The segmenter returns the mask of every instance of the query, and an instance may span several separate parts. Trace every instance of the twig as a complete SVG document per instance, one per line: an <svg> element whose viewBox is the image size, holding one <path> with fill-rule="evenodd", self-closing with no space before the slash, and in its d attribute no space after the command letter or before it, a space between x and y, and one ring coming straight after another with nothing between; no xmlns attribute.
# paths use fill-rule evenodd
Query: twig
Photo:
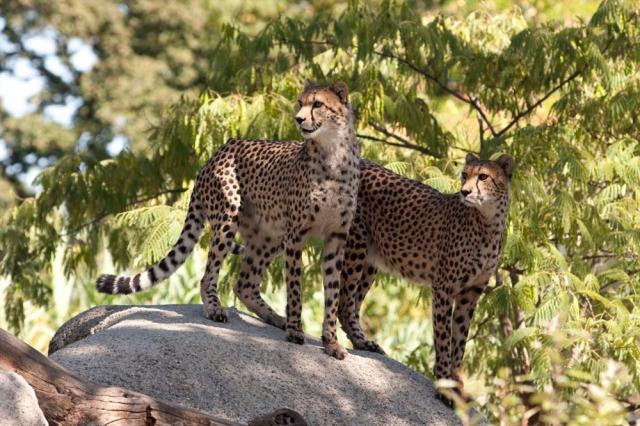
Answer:
<svg viewBox="0 0 640 426"><path fill-rule="evenodd" d="M621 256L621 255L613 253L609 253L611 254L602 254L590 255L582 256L582 259L585 260L589 260L607 258L613 258Z"/></svg>
<svg viewBox="0 0 640 426"><path fill-rule="evenodd" d="M385 134L385 135L397 140L401 143L405 145L412 145L412 143L408 140L407 139L388 130L384 127L372 121L369 121L369 125L379 132Z"/></svg>
<svg viewBox="0 0 640 426"><path fill-rule="evenodd" d="M569 83L574 80L582 73L584 69L576 71L568 77L553 88L542 97L532 104L526 109L516 114L513 118L504 128L494 135L498 137L502 135L506 132L517 123L520 119L529 114L551 96L556 92Z"/></svg>
<svg viewBox="0 0 640 426"><path fill-rule="evenodd" d="M356 134L357 137L374 141L381 142L388 145L396 147L400 147L415 150L428 155L433 155L429 151L422 147L418 145L410 144L406 144L394 142L387 139L382 138L370 135L359 133Z"/></svg>
<svg viewBox="0 0 640 426"><path fill-rule="evenodd" d="M480 323L476 324L475 329L475 333L469 337L468 337L466 342L468 343L468 342L477 338L481 329L483 329L486 324L494 319L494 317L488 316L487 317L480 322Z"/></svg>
<svg viewBox="0 0 640 426"><path fill-rule="evenodd" d="M366 139L378 141L386 144L392 146L410 149L417 151L423 154L438 158L442 157L434 153L422 146L416 144L400 136L373 122L368 122L369 125L379 132L390 138L394 139L399 142L394 142L388 139L381 138L371 135L358 133L357 136Z"/></svg>

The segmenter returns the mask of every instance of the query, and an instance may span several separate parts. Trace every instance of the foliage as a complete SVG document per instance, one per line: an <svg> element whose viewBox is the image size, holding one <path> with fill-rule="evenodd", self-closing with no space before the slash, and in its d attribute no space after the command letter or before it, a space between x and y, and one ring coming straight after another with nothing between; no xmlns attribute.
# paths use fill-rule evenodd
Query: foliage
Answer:
<svg viewBox="0 0 640 426"><path fill-rule="evenodd" d="M203 51L210 89L197 97L187 95L172 105L152 135L153 145L105 160L83 151L67 155L38 177L42 191L15 208L0 235L0 246L6 250L0 272L12 280L5 294L7 319L14 327L21 323L25 301L44 306L50 298L49 272L56 250L62 246L62 263L68 275L92 276L105 248L118 270L157 259L171 243L184 213L184 201L199 166L230 136L282 139L297 138L292 118L293 102L305 76L322 81L344 79L351 89L364 156L446 192L456 191L461 159L468 150L490 159L506 151L517 159L508 229L501 267L477 311L465 360L469 389L491 420L516 425L526 416L553 424L624 423L629 398L640 390L640 313L638 294L640 286L640 128L637 112L640 99L640 11L634 2L604 0L587 21L556 22L531 19L517 8L491 14L475 13L460 17L413 7L415 2L352 2L305 17L278 17L256 31L222 23L216 48ZM417 289L398 286L395 278L385 275L362 313L370 332L395 355L428 376L433 354L428 323L416 321L429 312L416 303ZM313 302L318 290L318 242L314 240L306 254L307 301ZM277 288L282 284L281 260L271 268L264 285ZM238 269L232 257L225 267L226 288ZM316 330L318 321L305 317L309 330ZM389 322L403 324L390 330Z"/></svg>
<svg viewBox="0 0 640 426"><path fill-rule="evenodd" d="M51 164L80 147L85 154L99 160L109 157L109 145L114 138L120 138L134 152L140 153L147 144L148 131L157 126L165 107L185 93L197 94L210 85L210 59L216 50L221 38L220 26L231 19L244 30L252 33L260 30L268 20L282 14L293 16L305 16L324 6L324 1L310 1L292 9L284 0L257 1L253 0L188 0L177 2L169 0L144 1L138 0L88 2L84 0L45 1L39 0L0 0L0 72L22 78L28 75L33 84L40 82L45 88L32 99L32 111L21 117L12 117L0 106L0 137L8 149L7 158L0 158L0 183L22 198L32 194L32 188L22 178L31 168ZM69 124L51 119L56 110L65 109L68 104L74 105ZM0 204L7 204L13 199L7 191L0 194Z"/></svg>

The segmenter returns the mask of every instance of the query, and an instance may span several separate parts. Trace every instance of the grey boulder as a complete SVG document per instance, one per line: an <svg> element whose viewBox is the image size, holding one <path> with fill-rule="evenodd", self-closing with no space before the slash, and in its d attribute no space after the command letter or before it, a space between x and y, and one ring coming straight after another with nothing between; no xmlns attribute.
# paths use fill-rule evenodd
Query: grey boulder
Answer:
<svg viewBox="0 0 640 426"><path fill-rule="evenodd" d="M38 404L35 392L22 376L18 374L0 371L0 425L7 426L45 426L48 424Z"/></svg>
<svg viewBox="0 0 640 426"><path fill-rule="evenodd" d="M80 376L93 382L124 387L147 394L153 397L237 421L246 421L280 408L289 408L299 412L311 425L460 425L453 411L437 400L433 385L418 373L383 355L353 350L345 360L339 361L326 355L319 340L308 336L306 345L295 345L284 340L284 332L257 319L230 308L228 323L216 323L204 318L201 305L126 306L101 306L82 313L61 327L52 341L49 357Z"/></svg>

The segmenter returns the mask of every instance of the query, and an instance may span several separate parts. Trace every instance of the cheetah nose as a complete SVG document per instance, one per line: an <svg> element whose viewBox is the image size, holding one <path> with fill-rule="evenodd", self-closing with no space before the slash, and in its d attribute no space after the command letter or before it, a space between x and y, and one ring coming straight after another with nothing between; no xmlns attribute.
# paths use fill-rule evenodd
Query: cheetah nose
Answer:
<svg viewBox="0 0 640 426"><path fill-rule="evenodd" d="M468 190L463 189L460 191L463 196L463 197L467 197L471 192L472 191Z"/></svg>
<svg viewBox="0 0 640 426"><path fill-rule="evenodd" d="M302 124L305 120L305 118L297 116L296 115L295 120L296 120L298 124Z"/></svg>

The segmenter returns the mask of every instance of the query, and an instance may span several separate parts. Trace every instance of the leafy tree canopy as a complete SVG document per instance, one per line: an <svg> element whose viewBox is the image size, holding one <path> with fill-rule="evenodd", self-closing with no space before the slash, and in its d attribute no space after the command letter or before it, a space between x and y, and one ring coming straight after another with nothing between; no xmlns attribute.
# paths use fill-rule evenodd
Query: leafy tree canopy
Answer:
<svg viewBox="0 0 640 426"><path fill-rule="evenodd" d="M50 164L75 150L82 150L97 159L109 158L108 144L116 137L126 141L132 152L138 152L147 145L149 131L158 126L164 108L183 94L196 94L210 85L210 59L219 48L222 34L220 28L223 23L232 20L249 34L259 31L268 20L281 14L305 17L324 5L323 1L313 1L291 9L284 0L265 2L252 0L214 1L106 1L93 3L80 0L51 1L33 0L1 0L0 5L2 12L0 60L0 72L21 77L20 71L27 63L32 73L42 80L44 89L33 98L33 111L20 118L11 117L8 112L0 108L0 135L10 154L0 162L0 185L11 185L12 192L23 198L32 194L32 189L20 177L33 166ZM51 120L51 109L69 104L77 106L68 125ZM81 48L89 48L95 56L95 64L78 61L76 56ZM4 191L0 201L6 205L11 202L10 194ZM37 46L33 41L39 38L46 39L48 47Z"/></svg>

